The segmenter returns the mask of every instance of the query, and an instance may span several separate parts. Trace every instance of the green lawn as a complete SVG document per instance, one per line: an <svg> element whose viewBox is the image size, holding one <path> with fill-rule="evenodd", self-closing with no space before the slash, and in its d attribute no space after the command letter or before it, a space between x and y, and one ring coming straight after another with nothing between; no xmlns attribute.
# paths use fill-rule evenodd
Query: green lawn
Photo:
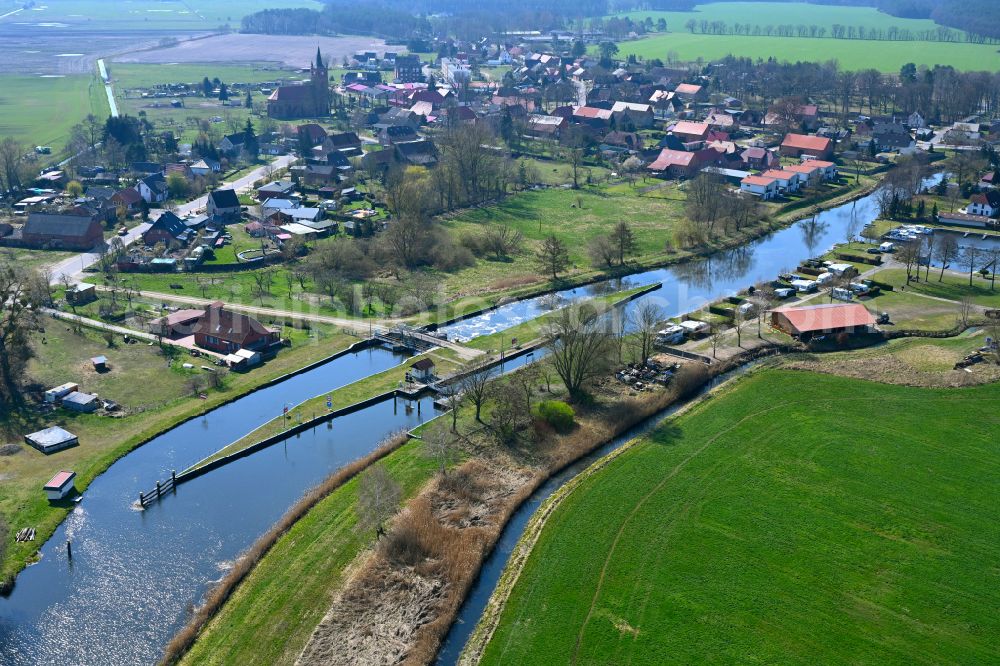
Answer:
<svg viewBox="0 0 1000 666"><path fill-rule="evenodd" d="M931 267L928 281L923 281L923 268L921 272L921 281L906 284L906 269L886 269L875 274L874 279L894 285L898 289L905 285L905 290L956 301L960 301L968 295L978 305L994 308L1000 307L1000 284L996 290L991 289L991 281L975 274L970 288L968 275L957 275L946 271L941 280L940 270Z"/></svg>
<svg viewBox="0 0 1000 666"><path fill-rule="evenodd" d="M77 488L81 491L114 460L163 429L239 395L263 383L331 355L358 340L328 327L314 327L311 338L305 331L287 331L293 346L249 373L231 373L220 390L207 390L207 399L195 398L189 384L194 375L207 374L198 368L203 362L182 353L173 357L167 370L167 359L157 347L144 344L126 345L118 337L116 346L110 349L101 335L85 328L79 335L69 329L69 323L43 318L44 332L36 335L35 356L27 371L32 380L44 389L69 381L78 383L84 391L97 392L101 397L118 401L127 409L123 418L76 414L61 409L48 416L33 411L15 412L0 421L0 443L23 443L23 435L57 423L79 436L80 446L47 456L27 446L15 455L0 457L0 511L12 529L30 526L38 530L37 542L10 545L0 566L0 581L8 578L21 569L67 513L65 507L51 506L39 489L54 472L63 467L77 472ZM100 353L108 357L112 371L102 375L93 371L88 359ZM186 360L195 365L194 371L180 368Z"/></svg>
<svg viewBox="0 0 1000 666"><path fill-rule="evenodd" d="M99 84L96 75L73 75L49 78L15 75L0 75L0 136L10 136L24 143L26 149L39 145L52 147L53 154L40 156L41 164L58 161L69 135L70 128L91 113L102 119L108 116L109 110L103 86Z"/></svg>
<svg viewBox="0 0 1000 666"><path fill-rule="evenodd" d="M747 2L743 3L714 3L697 7L694 12L632 12L632 18L650 17L655 21L662 17L667 21L668 33L655 33L639 40L619 43L621 57L632 54L646 58L666 59L671 52L681 61L718 59L730 54L757 59L774 57L783 61L824 61L836 58L845 69L876 68L885 72L898 72L903 64L910 62L920 65L948 64L960 70L994 70L1000 67L1000 57L995 46L945 42L853 40L813 37L794 37L693 34L684 27L688 20L724 21L728 26L736 23L753 26L804 25L826 27L827 35L834 24L885 29L894 26L914 32L937 28L933 21L895 18L871 8L825 6L800 3Z"/></svg>
<svg viewBox="0 0 1000 666"><path fill-rule="evenodd" d="M525 566L485 655L484 663L680 663L980 663L992 660L1000 649L1000 591L995 546L1000 540L995 511L1000 455L996 440L1000 419L992 407L1000 397L1000 385L948 390L892 386L802 372L762 371L660 428L579 485L552 514Z"/></svg>

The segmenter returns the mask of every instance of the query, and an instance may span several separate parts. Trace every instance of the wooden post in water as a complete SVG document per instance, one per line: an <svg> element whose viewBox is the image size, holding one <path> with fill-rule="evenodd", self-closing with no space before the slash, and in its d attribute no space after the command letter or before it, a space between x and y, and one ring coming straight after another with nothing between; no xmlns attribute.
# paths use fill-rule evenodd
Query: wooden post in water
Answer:
<svg viewBox="0 0 1000 666"><path fill-rule="evenodd" d="M175 494L176 492L176 472L175 470L171 470L171 489Z"/></svg>
<svg viewBox="0 0 1000 666"><path fill-rule="evenodd" d="M140 507L144 506L144 496L142 492L140 491L139 496Z"/></svg>
<svg viewBox="0 0 1000 666"><path fill-rule="evenodd" d="M68 538L66 541L66 546L68 559L72 560L72 549L71 542Z"/></svg>
<svg viewBox="0 0 1000 666"><path fill-rule="evenodd" d="M157 480L156 483L156 494L157 498L159 498L161 494L161 485L159 480Z"/></svg>

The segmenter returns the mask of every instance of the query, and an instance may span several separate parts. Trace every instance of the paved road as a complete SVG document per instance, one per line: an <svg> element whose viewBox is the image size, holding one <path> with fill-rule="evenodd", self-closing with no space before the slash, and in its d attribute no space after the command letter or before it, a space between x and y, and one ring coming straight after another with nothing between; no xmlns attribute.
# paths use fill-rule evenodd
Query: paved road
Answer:
<svg viewBox="0 0 1000 666"><path fill-rule="evenodd" d="M92 251L79 254L59 262L51 266L51 284L61 283L63 274L74 278L85 270L99 261L100 253ZM252 187L253 183L263 177L270 165L265 165L255 169L244 176L230 183L223 183L224 188L227 184L239 192L247 191ZM189 214L195 213L204 208L207 202L207 195L178 206L175 212L182 217ZM149 223L142 223L129 231L128 235L120 237L126 247L137 241L149 227ZM291 155L278 157L270 166L276 169L284 168L297 158Z"/></svg>
<svg viewBox="0 0 1000 666"><path fill-rule="evenodd" d="M119 117L119 112L113 91L112 84L105 65L104 58L96 60L101 80L104 85L107 98L109 105L111 117L115 118Z"/></svg>

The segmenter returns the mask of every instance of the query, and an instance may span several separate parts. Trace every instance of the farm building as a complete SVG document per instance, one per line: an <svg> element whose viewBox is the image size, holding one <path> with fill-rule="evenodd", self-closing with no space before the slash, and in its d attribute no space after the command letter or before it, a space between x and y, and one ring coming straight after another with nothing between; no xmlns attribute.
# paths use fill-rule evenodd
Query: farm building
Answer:
<svg viewBox="0 0 1000 666"><path fill-rule="evenodd" d="M808 339L815 335L866 332L875 324L875 318L862 304L827 304L797 307L783 307L773 310L771 314L772 325L790 335L802 339Z"/></svg>
<svg viewBox="0 0 1000 666"><path fill-rule="evenodd" d="M153 320L149 324L150 332L164 337L173 338L191 334L194 325L205 312L201 309L182 309Z"/></svg>
<svg viewBox="0 0 1000 666"><path fill-rule="evenodd" d="M58 426L53 426L24 436L25 440L28 444L42 453L49 454L78 445L79 443L77 436Z"/></svg>
<svg viewBox="0 0 1000 666"><path fill-rule="evenodd" d="M780 147L781 155L787 157L801 157L806 155L821 159L829 158L832 154L833 150L832 140L828 138L791 133L786 135Z"/></svg>
<svg viewBox="0 0 1000 666"><path fill-rule="evenodd" d="M45 395L45 402L54 403L66 395L79 389L78 384L71 382L46 390Z"/></svg>
<svg viewBox="0 0 1000 666"><path fill-rule="evenodd" d="M91 413L97 410L100 404L97 394L89 394L78 391L74 391L63 397L61 403L63 407L71 411L86 413Z"/></svg>
<svg viewBox="0 0 1000 666"><path fill-rule="evenodd" d="M74 489L74 484L76 472L63 470L54 475L43 487L49 500L61 500L68 496Z"/></svg>
<svg viewBox="0 0 1000 666"><path fill-rule="evenodd" d="M89 217L57 213L33 213L29 217L23 228L21 238L23 244L28 247L69 249L76 250L89 250L103 241L103 233L100 223Z"/></svg>

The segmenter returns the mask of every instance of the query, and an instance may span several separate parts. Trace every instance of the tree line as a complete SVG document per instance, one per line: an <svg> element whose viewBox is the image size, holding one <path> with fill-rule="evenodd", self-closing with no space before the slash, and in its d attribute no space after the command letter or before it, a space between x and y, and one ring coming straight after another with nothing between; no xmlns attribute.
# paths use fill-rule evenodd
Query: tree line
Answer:
<svg viewBox="0 0 1000 666"><path fill-rule="evenodd" d="M962 43L997 43L995 38L951 29L941 25L933 29L915 31L895 26L880 28L858 25L833 24L828 30L826 26L811 24L771 24L729 23L720 20L710 21L705 19L697 20L692 18L685 22L684 27L690 34L810 38L826 38L853 40L886 41L918 41Z"/></svg>

